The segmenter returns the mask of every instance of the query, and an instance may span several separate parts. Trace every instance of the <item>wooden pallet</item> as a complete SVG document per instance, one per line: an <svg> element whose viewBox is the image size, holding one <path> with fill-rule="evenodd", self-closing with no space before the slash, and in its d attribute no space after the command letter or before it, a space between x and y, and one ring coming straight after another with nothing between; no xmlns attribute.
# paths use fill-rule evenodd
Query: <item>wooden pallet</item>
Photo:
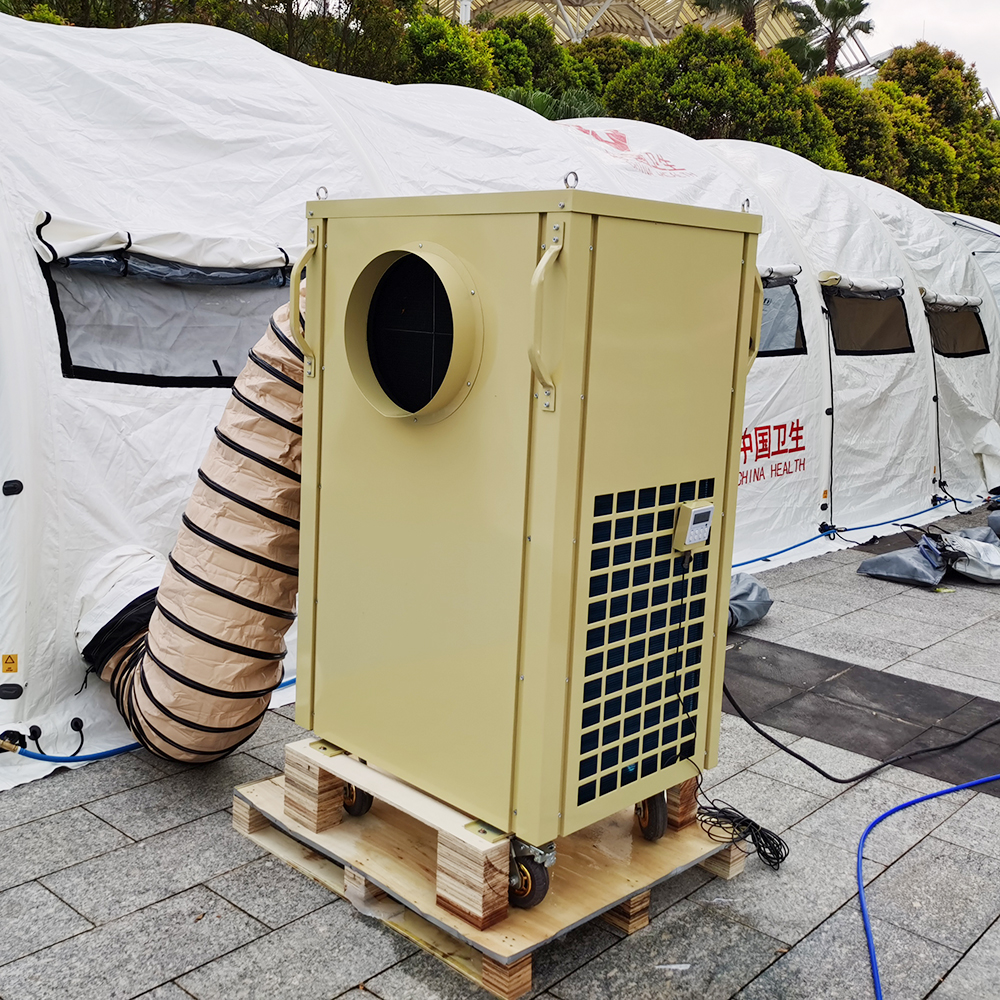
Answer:
<svg viewBox="0 0 1000 1000"><path fill-rule="evenodd" d="M360 817L326 815L324 830L313 830L315 815L325 809L322 796L303 814L302 774L285 775L236 788L233 807L233 827L279 858L388 925L502 1000L515 1000L530 991L532 952L598 916L628 934L648 925L650 890L657 884L699 863L721 877L734 877L743 868L744 853L713 841L694 822L670 832L659 842L646 842L635 830L633 812L628 809L557 842L557 863L551 870L550 892L539 906L529 910L511 909L501 921L482 927L441 895L441 826L469 819L433 799L429 803L410 797L417 791L385 775L363 774L364 782L377 798L370 812ZM335 759L338 772L365 766L342 756ZM424 811L442 809L431 822L406 810L415 805ZM288 759L292 763L304 747L292 743ZM316 774L305 783L322 784L325 779ZM303 766L301 758L288 771Z"/></svg>

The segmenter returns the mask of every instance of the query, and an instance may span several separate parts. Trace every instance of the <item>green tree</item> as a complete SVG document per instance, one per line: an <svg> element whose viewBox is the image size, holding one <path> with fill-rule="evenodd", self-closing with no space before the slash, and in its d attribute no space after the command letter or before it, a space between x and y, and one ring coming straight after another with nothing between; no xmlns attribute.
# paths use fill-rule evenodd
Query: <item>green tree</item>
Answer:
<svg viewBox="0 0 1000 1000"><path fill-rule="evenodd" d="M814 0L812 5L797 0L788 5L795 15L803 35L818 39L818 46L826 55L826 76L835 76L837 59L844 44L858 34L869 34L875 29L872 20L862 20L862 16L870 4L865 0ZM811 45L806 45L802 53L804 59L815 60L815 55L809 52Z"/></svg>
<svg viewBox="0 0 1000 1000"><path fill-rule="evenodd" d="M46 23L64 25L69 23L48 5L43 3L34 5L29 13L23 15L24 20Z"/></svg>
<svg viewBox="0 0 1000 1000"><path fill-rule="evenodd" d="M418 16L416 0L346 0L333 15L322 8L306 17L307 52L305 60L319 67L366 78L394 82L400 77L403 44L407 25Z"/></svg>
<svg viewBox="0 0 1000 1000"><path fill-rule="evenodd" d="M948 143L954 152L957 181L956 203L959 211L1000 222L1000 126L987 103L974 65L970 65L952 51L945 50L921 40L914 46L896 49L880 69L880 80L896 86L906 95L924 100L930 129L936 137Z"/></svg>
<svg viewBox="0 0 1000 1000"><path fill-rule="evenodd" d="M798 153L827 168L845 169L834 129L804 85L800 75L785 53L776 50L763 55L739 26L727 32L688 25L677 38L620 73L605 89L604 101L611 115L648 121L681 131L695 138L735 138L764 142Z"/></svg>
<svg viewBox="0 0 1000 1000"><path fill-rule="evenodd" d="M838 77L822 77L815 81L814 90L819 107L831 122L838 137L838 147L849 172L868 178L891 187L897 187L901 184L904 162L897 143L893 120L871 90L862 90L856 82Z"/></svg>
<svg viewBox="0 0 1000 1000"><path fill-rule="evenodd" d="M802 74L804 81L812 81L817 75L825 63L826 55L823 47L812 45L806 35L795 35L778 42L777 47L786 53Z"/></svg>
<svg viewBox="0 0 1000 1000"><path fill-rule="evenodd" d="M498 18L491 27L503 31L511 38L523 42L528 52L532 65L532 81L535 88L557 95L566 90L582 88L597 94L601 88L601 79L597 67L589 56L577 58L559 43L551 26L544 16L540 14L530 17L525 13Z"/></svg>
<svg viewBox="0 0 1000 1000"><path fill-rule="evenodd" d="M730 15L739 18L742 27L748 36L755 39L758 25L758 10L763 9L770 12L781 12L789 9L789 4L783 0L693 0L695 6L708 13Z"/></svg>
<svg viewBox="0 0 1000 1000"><path fill-rule="evenodd" d="M486 38L481 34L462 25L454 24L440 16L421 15L409 27L402 46L403 77L407 82L448 84L492 91L496 85L497 74L493 61L492 51Z"/></svg>
<svg viewBox="0 0 1000 1000"><path fill-rule="evenodd" d="M933 119L927 100L917 95L907 95L896 83L878 81L873 88L873 95L890 118L896 142L902 161L901 177L895 188L927 207L947 211L955 211L958 206L957 200L959 169L955 150L947 141L935 134Z"/></svg>
<svg viewBox="0 0 1000 1000"><path fill-rule="evenodd" d="M531 86L533 79L533 65L527 48L522 40L513 38L500 28L493 28L482 32L492 50L494 64L497 70L499 88Z"/></svg>
<svg viewBox="0 0 1000 1000"><path fill-rule="evenodd" d="M561 95L555 96L545 91L534 90L529 87L512 87L499 91L500 95L532 110L543 117L552 120L580 118L603 117L606 113L601 102L589 92L583 89L567 90Z"/></svg>
<svg viewBox="0 0 1000 1000"><path fill-rule="evenodd" d="M568 52L578 60L590 60L594 65L600 77L602 89L622 70L632 65L654 50L638 42L606 35L595 38L586 38L582 42L565 46Z"/></svg>

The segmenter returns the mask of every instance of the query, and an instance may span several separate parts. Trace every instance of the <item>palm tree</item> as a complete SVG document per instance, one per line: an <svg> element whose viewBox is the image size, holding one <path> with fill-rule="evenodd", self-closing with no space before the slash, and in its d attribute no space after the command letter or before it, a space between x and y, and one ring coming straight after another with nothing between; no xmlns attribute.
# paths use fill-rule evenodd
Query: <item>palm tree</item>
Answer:
<svg viewBox="0 0 1000 1000"><path fill-rule="evenodd" d="M694 4L708 13L715 14L729 14L740 18L743 28L751 38L756 38L757 24L757 10L762 7L766 10L775 13L790 9L792 5L785 0L693 0Z"/></svg>
<svg viewBox="0 0 1000 1000"><path fill-rule="evenodd" d="M814 0L814 8L804 3L791 3L790 7L794 14L804 35L814 35L819 47L826 51L826 76L836 75L836 65L840 50L845 43L859 33L870 34L874 28L872 20L861 20L861 16L869 6L868 0Z"/></svg>

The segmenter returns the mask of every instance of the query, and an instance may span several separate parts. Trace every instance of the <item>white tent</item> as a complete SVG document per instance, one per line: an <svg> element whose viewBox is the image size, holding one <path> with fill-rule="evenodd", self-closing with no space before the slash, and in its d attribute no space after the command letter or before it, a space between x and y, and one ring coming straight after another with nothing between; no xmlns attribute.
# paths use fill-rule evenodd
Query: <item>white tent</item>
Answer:
<svg viewBox="0 0 1000 1000"><path fill-rule="evenodd" d="M197 468L244 353L284 294L282 269L304 243L304 204L321 187L337 198L555 188L574 170L582 188L645 198L761 212L766 220L757 264L769 275L769 352L754 366L748 389L736 562L765 555L818 535L820 522L883 521L927 506L937 459L930 390L933 368L916 278L880 221L819 168L770 147L701 143L654 126L618 120L551 123L508 101L473 90L432 86L395 87L320 71L284 58L238 35L197 25L159 25L119 32L43 25L0 16L0 313L0 477L0 653L17 667L0 677L0 729L40 726L45 753L71 753L79 742L69 720L83 719L86 754L132 741L104 687L94 680L78 695L85 673L74 635L80 610L76 595L99 557L125 544L168 553ZM830 358L819 275L828 269L861 283L901 280L915 353L875 358L834 357L834 510L823 510L830 479ZM0 789L45 772L50 765L0 756ZM830 546L824 539L783 559Z"/></svg>

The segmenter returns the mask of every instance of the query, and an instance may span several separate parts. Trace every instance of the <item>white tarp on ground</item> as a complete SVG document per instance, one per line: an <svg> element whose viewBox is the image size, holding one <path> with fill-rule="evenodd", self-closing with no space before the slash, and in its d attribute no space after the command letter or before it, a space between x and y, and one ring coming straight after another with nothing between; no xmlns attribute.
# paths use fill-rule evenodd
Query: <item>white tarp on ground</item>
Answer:
<svg viewBox="0 0 1000 1000"><path fill-rule="evenodd" d="M0 701L0 728L40 725L46 753L71 753L78 740L68 721L83 718L88 753L131 742L106 689L95 680L78 695L85 669L74 642L79 585L96 559L123 544L168 553L198 465L229 392L232 346L202 355L149 342L159 329L182 339L176 318L226 315L234 301L250 315L253 295L283 297L285 290L263 284L207 293L217 285L163 285L162 302L138 309L91 269L51 267L52 293L73 321L60 327L39 258L96 255L111 269L127 254L200 268L267 269L295 258L304 240L304 204L323 185L336 198L552 189L572 170L589 190L737 210L745 203L765 217L757 265L778 281L772 299L787 320L799 302L805 347L758 359L748 387L735 561L755 558L816 535L821 520L852 524L898 517L928 505L937 449L929 387L933 375L917 280L881 222L818 167L771 148L702 143L651 125L605 119L555 124L498 97L471 90L436 86L395 87L320 71L277 55L239 35L196 25L160 25L116 32L45 25L0 17L0 419L0 477L23 482L23 491L0 497L0 655L17 657L17 668L0 679L24 687L21 697ZM833 450L835 511L823 510L830 481L830 353L819 276L826 269L855 279L901 277L915 345L913 354L833 360L836 425ZM0 757L0 788L45 772L49 765ZM115 351L100 339L102 322L115 331ZM821 541L781 558L821 551L831 543ZM942 294L966 294L964 286L934 288Z"/></svg>

